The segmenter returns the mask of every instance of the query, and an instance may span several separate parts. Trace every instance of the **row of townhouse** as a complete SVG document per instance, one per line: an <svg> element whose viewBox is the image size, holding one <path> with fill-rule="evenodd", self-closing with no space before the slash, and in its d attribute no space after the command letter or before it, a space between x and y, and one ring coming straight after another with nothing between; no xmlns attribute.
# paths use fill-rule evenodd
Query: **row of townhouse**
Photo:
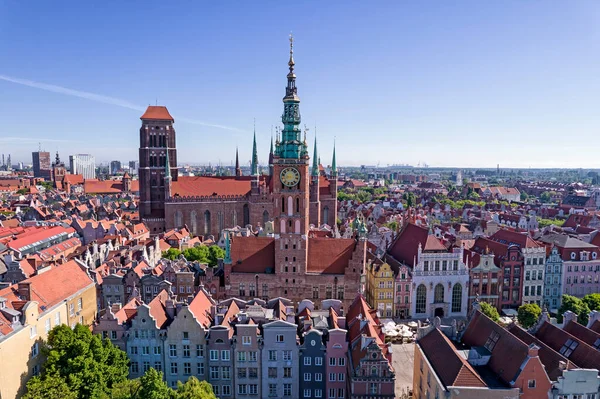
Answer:
<svg viewBox="0 0 600 399"><path fill-rule="evenodd" d="M557 312L564 294L582 297L587 294L600 292L600 250L596 241L586 242L563 233L550 233L533 238L526 232L501 229L488 237L479 237L471 241L469 248L448 245L422 227L408 223L383 255L371 246L367 257L365 295L368 302L384 318L421 318L466 316L469 307L476 298L489 303L508 314L515 313L517 308L524 303L534 303L547 308L553 313ZM593 238L600 243L600 234Z"/></svg>
<svg viewBox="0 0 600 399"><path fill-rule="evenodd" d="M598 399L600 395L600 353L598 349L600 322L597 312L591 316L587 327L577 323L577 316L570 312L565 312L565 321L561 327L551 323L547 311L542 314L537 324L528 331L515 324L503 328L479 311L479 305L476 301L464 332L459 336L436 320L431 326L419 329L415 355L413 382L413 397L417 399L424 398L474 398L478 397L493 398L536 399L540 398L561 399Z"/></svg>
<svg viewBox="0 0 600 399"><path fill-rule="evenodd" d="M74 260L49 268L43 272L0 290L0 365L0 397L10 399L22 397L25 392L26 384L29 378L39 373L44 360L41 350L41 345L53 327L63 324L73 327L78 323L89 326L95 321L97 308L95 284L82 266Z"/></svg>
<svg viewBox="0 0 600 399"><path fill-rule="evenodd" d="M166 382L173 387L193 376L211 383L215 394L221 398L365 398L369 397L394 398L395 374L391 365L391 351L385 342L377 315L360 295L354 300L345 317L341 301L335 299L323 300L318 308L311 300L303 300L296 309L289 299L277 298L266 301L258 299L248 301L232 298L218 302L202 287L190 302L178 302L164 289L147 305L139 298L134 298L123 306L115 303L99 317L93 331L107 338L126 351L130 359L130 378L139 377L151 367L163 372Z"/></svg>

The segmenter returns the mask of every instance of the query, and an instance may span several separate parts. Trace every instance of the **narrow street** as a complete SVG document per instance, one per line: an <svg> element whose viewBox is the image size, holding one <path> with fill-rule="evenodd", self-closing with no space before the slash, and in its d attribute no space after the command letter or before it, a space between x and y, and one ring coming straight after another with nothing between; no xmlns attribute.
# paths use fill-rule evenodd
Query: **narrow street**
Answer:
<svg viewBox="0 0 600 399"><path fill-rule="evenodd" d="M396 375L396 385L395 389L397 398L401 397L401 394L406 392L412 388L413 380L414 354L415 343L411 343L409 344L393 344L392 347L393 354L392 355L392 362Z"/></svg>

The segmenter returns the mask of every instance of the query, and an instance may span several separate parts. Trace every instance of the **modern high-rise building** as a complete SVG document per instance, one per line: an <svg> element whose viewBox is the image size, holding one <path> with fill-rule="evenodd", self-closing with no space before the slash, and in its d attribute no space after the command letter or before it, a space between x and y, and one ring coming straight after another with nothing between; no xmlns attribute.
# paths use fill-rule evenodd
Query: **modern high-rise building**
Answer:
<svg viewBox="0 0 600 399"><path fill-rule="evenodd" d="M70 166L70 173L82 175L84 179L92 179L96 178L96 172L95 159L93 155L87 154L77 154L69 156Z"/></svg>
<svg viewBox="0 0 600 399"><path fill-rule="evenodd" d="M113 175L117 174L121 169L122 166L120 161L111 161L110 164L110 174Z"/></svg>
<svg viewBox="0 0 600 399"><path fill-rule="evenodd" d="M138 165L139 165L138 161L129 161L129 173L132 175L137 175L138 173Z"/></svg>
<svg viewBox="0 0 600 399"><path fill-rule="evenodd" d="M43 151L39 151L37 152L32 152L32 157L34 177L40 177L46 179L50 179L51 175L51 168L50 153Z"/></svg>

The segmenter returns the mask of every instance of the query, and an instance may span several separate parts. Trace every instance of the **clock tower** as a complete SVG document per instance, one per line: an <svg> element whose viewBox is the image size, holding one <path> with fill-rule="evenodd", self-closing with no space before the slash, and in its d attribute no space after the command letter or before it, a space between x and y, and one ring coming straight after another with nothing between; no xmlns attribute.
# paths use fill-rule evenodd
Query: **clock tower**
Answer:
<svg viewBox="0 0 600 399"><path fill-rule="evenodd" d="M296 77L294 72L293 45L293 38L290 34L290 56L288 64L289 68L287 79L286 95L283 99L284 109L282 117L283 129L276 142L275 152L273 156L273 182L275 233L281 236L293 235L297 238L307 234L309 223L309 185L310 181L309 170L309 159L306 138L301 137L299 104L300 100L297 94Z"/></svg>

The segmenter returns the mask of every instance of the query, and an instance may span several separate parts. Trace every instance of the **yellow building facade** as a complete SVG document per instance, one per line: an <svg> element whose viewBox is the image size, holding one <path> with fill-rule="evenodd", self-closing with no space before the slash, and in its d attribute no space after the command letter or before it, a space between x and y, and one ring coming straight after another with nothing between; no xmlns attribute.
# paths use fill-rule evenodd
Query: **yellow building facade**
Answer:
<svg viewBox="0 0 600 399"><path fill-rule="evenodd" d="M366 286L365 292L367 301L372 308L377 310L382 318L392 318L394 315L394 285L395 279L393 271L389 264L377 258L373 258L367 265L366 272Z"/></svg>
<svg viewBox="0 0 600 399"><path fill-rule="evenodd" d="M91 324L96 314L96 291L95 284L83 269L73 261L54 268L0 291L0 398L5 399L19 398L24 394L28 379L40 372L44 359L41 353L42 345L51 329L60 324L74 325L81 320L87 325ZM73 317L69 315L70 304L74 305ZM77 310L80 303L82 308Z"/></svg>

